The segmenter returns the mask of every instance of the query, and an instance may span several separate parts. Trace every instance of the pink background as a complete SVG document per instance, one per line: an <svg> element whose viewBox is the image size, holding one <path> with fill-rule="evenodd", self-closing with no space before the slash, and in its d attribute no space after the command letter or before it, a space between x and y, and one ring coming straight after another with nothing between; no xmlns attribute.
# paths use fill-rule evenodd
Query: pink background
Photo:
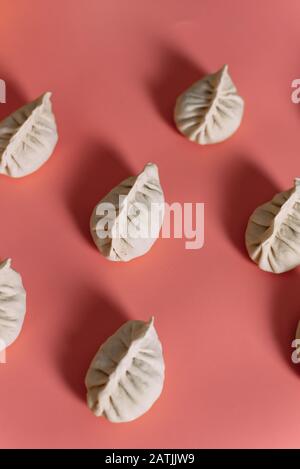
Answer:
<svg viewBox="0 0 300 469"><path fill-rule="evenodd" d="M0 77L8 82L7 104L0 104L0 118L47 90L51 90L61 138L53 156L41 170L19 181L1 177L1 207L0 256L13 258L13 267L21 273L28 293L28 310L22 334L7 352L8 363L0 366L0 447L125 447L294 447L299 445L300 420L300 381L297 367L291 363L291 343L300 314L300 269L278 276L262 272L247 258L243 241L246 220L256 206L293 185L293 178L300 175L300 107L291 102L291 81L300 76L300 2L296 0L79 0L1 0L0 31ZM205 202L205 246L199 251L186 251L183 240L159 239L149 254L128 264L110 263L96 251L89 234L89 216L96 202L125 177L139 172L147 161L157 162L167 202ZM161 398L146 415L131 424L115 425L93 416L85 405L84 374L100 343L127 319L147 319L154 314L157 329L164 347L167 377ZM203 148L189 142L175 130L171 117L176 95L204 74L220 68L225 62L246 104L244 120L238 133L225 143Z"/></svg>

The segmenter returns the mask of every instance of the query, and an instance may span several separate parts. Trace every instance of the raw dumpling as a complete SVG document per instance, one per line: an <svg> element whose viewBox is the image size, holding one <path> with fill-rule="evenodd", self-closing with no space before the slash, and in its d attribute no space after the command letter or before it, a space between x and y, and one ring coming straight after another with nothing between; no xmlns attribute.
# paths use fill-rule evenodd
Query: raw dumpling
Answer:
<svg viewBox="0 0 300 469"><path fill-rule="evenodd" d="M36 100L24 106L16 111L0 123L0 173L16 178L25 176L35 171L46 162L51 155L57 142L58 138L56 124L50 99L51 93L47 92Z"/></svg>
<svg viewBox="0 0 300 469"><path fill-rule="evenodd" d="M96 245L101 253L108 259L114 261L128 261L144 254L151 248L157 238L158 238L164 215L164 196L160 184L157 165L148 163L142 172L136 177L130 177L117 186L102 199L94 209L91 219L90 227L92 236Z"/></svg>
<svg viewBox="0 0 300 469"><path fill-rule="evenodd" d="M151 408L162 392L164 380L164 363L161 344L154 327L153 318L148 322L133 320L127 322L101 346L91 364L86 376L87 398L88 406L96 416L103 416L113 422L125 422L133 420L139 417Z"/></svg>
<svg viewBox="0 0 300 469"><path fill-rule="evenodd" d="M300 178L296 178L292 189L278 194L270 201L257 208L250 217L246 231L246 245L249 255L253 261L257 263L262 270L277 273L285 272L294 268L300 264Z"/></svg>
<svg viewBox="0 0 300 469"><path fill-rule="evenodd" d="M8 259L0 264L0 352L5 347L7 347L15 341L21 331L26 311L26 293L22 283L21 275L11 268L11 259Z"/></svg>
<svg viewBox="0 0 300 469"><path fill-rule="evenodd" d="M244 108L244 101L237 93L237 91L228 73L228 67L226 64L223 68L214 74L208 75L188 88L177 100L175 108L174 117L177 129L189 139L202 145L217 143L227 139L239 128L242 119Z"/></svg>

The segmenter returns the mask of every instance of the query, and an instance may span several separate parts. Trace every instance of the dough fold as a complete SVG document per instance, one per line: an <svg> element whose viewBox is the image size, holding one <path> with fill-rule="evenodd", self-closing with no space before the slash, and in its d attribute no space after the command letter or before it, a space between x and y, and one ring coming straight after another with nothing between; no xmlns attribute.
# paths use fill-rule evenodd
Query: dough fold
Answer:
<svg viewBox="0 0 300 469"><path fill-rule="evenodd" d="M85 382L87 389L87 405L96 416L103 416L112 422L126 422L134 420L149 410L162 392L164 380L164 363L161 345L153 324L153 317L148 322L133 320L128 321L115 332L100 348L93 360L87 373Z"/></svg>
<svg viewBox="0 0 300 469"><path fill-rule="evenodd" d="M237 90L228 72L228 66L224 64L224 67L215 73L207 76L195 83L177 98L174 114L174 119L178 130L190 140L202 145L212 144L224 141L232 135L239 127L242 119L244 108L244 100L237 94Z"/></svg>

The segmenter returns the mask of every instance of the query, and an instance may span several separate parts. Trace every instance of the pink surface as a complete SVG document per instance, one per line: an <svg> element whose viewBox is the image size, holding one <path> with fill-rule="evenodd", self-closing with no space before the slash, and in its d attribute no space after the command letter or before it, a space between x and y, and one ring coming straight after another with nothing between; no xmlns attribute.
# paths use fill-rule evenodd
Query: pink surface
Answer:
<svg viewBox="0 0 300 469"><path fill-rule="evenodd" d="M0 117L47 90L51 90L61 138L52 159L36 173L19 181L1 177L1 212L0 258L13 257L13 267L21 273L28 292L28 310L22 335L8 351L8 363L0 366L0 447L188 447L293 447L299 445L300 415L300 382L297 367L290 362L291 342L300 314L300 269L277 277L259 270L246 256L243 241L246 219L257 205L271 198L276 191L289 188L299 173L300 106L291 103L291 80L300 77L300 4L298 0L159 0L87 0L2 0L0 22L0 77L8 83L7 104L0 104ZM167 202L205 202L205 247L196 251L184 250L184 240L160 239L149 254L128 264L110 263L99 255L89 236L89 216L94 206L106 192L125 177L139 171L148 160L158 163ZM163 394L148 414L131 424L115 425L93 416L85 405L84 374L100 343L128 318L146 319L155 314L157 329L163 344L167 371ZM213 72L227 62L234 80L246 102L245 116L239 132L226 142L205 149L189 142L174 129L171 116L176 96L205 72Z"/></svg>

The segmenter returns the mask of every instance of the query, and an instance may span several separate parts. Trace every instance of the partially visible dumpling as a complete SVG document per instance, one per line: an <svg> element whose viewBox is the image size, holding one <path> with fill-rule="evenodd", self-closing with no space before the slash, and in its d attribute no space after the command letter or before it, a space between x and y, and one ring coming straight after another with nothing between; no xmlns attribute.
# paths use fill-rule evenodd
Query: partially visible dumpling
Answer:
<svg viewBox="0 0 300 469"><path fill-rule="evenodd" d="M177 129L189 139L201 145L211 144L221 142L230 137L239 127L242 119L244 108L244 100L237 94L237 90L228 72L228 66L226 65L214 74L208 75L194 84L178 97L175 108L174 117Z"/></svg>
<svg viewBox="0 0 300 469"><path fill-rule="evenodd" d="M108 193L97 205L92 214L90 224L91 233L94 241L100 252L108 259L112 261L127 261L143 255L148 252L158 237L162 225L164 214L164 195L160 183L157 165L149 162L138 176L130 177L122 182Z"/></svg>
<svg viewBox="0 0 300 469"><path fill-rule="evenodd" d="M296 178L294 182L294 187L288 190L275 195L272 200L258 207L250 217L247 227L245 236L246 246L250 257L263 270L275 273L281 273L292 269L300 265L300 178Z"/></svg>
<svg viewBox="0 0 300 469"><path fill-rule="evenodd" d="M0 123L0 173L16 178L22 177L34 172L46 162L51 155L54 149L58 139L57 129L54 115L52 111L51 99L51 93L47 92L36 100L20 108Z"/></svg>
<svg viewBox="0 0 300 469"><path fill-rule="evenodd" d="M161 344L154 327L153 318L148 322L134 320L128 321L111 336L100 348L93 360L87 373L85 382L87 389L87 405L96 416L103 416L112 422L126 422L134 420L149 410L162 392L164 380L164 362Z"/></svg>
<svg viewBox="0 0 300 469"><path fill-rule="evenodd" d="M26 310L26 293L22 281L21 275L11 268L11 259L8 259L0 264L0 352L5 346L5 348L12 344L18 336L22 328Z"/></svg>

